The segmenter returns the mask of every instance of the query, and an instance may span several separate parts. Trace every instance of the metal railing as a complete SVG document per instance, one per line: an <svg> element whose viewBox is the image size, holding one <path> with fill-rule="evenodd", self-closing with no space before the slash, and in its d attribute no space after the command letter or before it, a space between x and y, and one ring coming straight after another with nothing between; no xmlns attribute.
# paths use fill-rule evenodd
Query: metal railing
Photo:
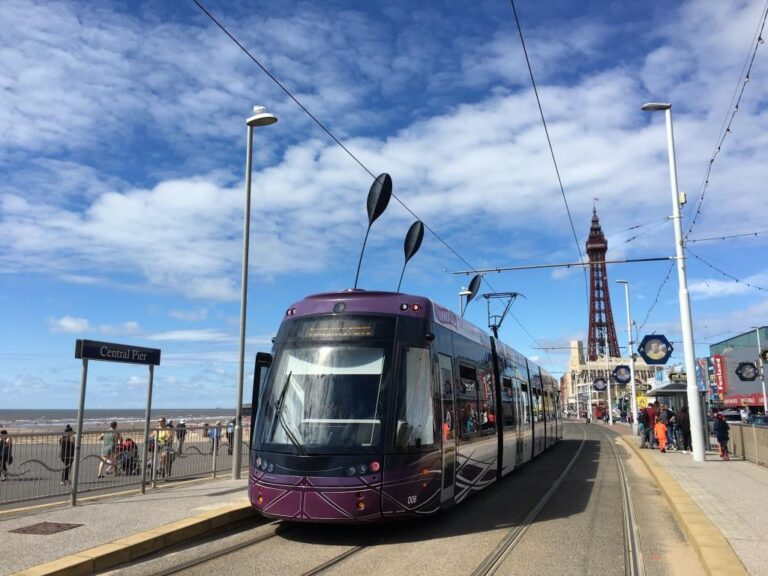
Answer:
<svg viewBox="0 0 768 576"><path fill-rule="evenodd" d="M228 434L226 428L195 426L182 431L175 428L171 435L171 441L163 445L154 442L154 438L150 435L147 462L142 461L143 447L145 440L143 430L118 430L122 438L122 443L113 448L109 444L105 446L102 435L107 431L83 432L77 494L123 487L141 486L143 466L147 468L146 483L153 488L157 483L210 476L230 472L232 468L234 434ZM62 435L58 433L30 433L26 434L10 434L11 443L10 458L4 453L0 454L0 504L70 495L73 489L73 457L67 458L67 450L61 447ZM250 429L244 426L243 438L250 438ZM247 455L248 443L242 443L241 450ZM246 468L249 460L246 456L243 461ZM76 438L71 435L72 447ZM72 448L68 454L75 454Z"/></svg>
<svg viewBox="0 0 768 576"><path fill-rule="evenodd" d="M730 431L729 448L732 458L740 458L764 466L768 466L768 427L764 426L757 426L750 424L730 423Z"/></svg>

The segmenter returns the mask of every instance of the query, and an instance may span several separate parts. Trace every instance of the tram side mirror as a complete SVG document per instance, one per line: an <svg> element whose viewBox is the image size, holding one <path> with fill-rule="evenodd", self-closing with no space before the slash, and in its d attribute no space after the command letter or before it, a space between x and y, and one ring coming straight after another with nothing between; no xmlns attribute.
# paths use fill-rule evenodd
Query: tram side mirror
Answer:
<svg viewBox="0 0 768 576"><path fill-rule="evenodd" d="M253 380L253 386L251 408L251 428L250 433L249 448L252 448L256 417L258 410L258 403L262 374L262 370L267 370L272 364L273 358L270 353L258 352L255 359L255 364Z"/></svg>

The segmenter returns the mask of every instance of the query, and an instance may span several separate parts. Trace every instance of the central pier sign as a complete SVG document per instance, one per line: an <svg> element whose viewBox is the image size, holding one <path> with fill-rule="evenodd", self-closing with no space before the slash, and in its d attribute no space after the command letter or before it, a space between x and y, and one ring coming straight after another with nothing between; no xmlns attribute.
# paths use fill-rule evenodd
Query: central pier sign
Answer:
<svg viewBox="0 0 768 576"><path fill-rule="evenodd" d="M147 365L160 365L161 350L128 345L88 340L78 339L76 343L75 358L127 363Z"/></svg>

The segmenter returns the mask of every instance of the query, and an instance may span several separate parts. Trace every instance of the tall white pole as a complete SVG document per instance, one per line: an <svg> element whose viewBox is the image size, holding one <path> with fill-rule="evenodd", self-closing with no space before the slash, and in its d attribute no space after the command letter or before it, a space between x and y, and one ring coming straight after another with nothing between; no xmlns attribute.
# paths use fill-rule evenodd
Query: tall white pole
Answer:
<svg viewBox="0 0 768 576"><path fill-rule="evenodd" d="M695 367L695 355L689 293L687 287L687 280L680 208L680 198L677 181L671 104L665 110L671 188L675 237L677 266L679 285L679 301L687 381L687 395L691 425L693 460L703 463L705 455L705 444L700 396L696 380Z"/></svg>
<svg viewBox="0 0 768 576"><path fill-rule="evenodd" d="M234 429L233 450L232 478L239 479L241 475L242 399L243 394L246 329L247 301L248 268L251 195L252 155L253 129L252 124L247 124L247 140L246 163L245 192L243 248L241 290L240 328L237 389L235 424Z"/></svg>
<svg viewBox="0 0 768 576"><path fill-rule="evenodd" d="M632 424L633 435L638 436L638 414L635 375L634 356L631 314L629 292L629 283L625 281L618 281L618 283L624 284L625 290L627 321L628 343L628 350L630 361L631 404Z"/></svg>
<svg viewBox="0 0 768 576"><path fill-rule="evenodd" d="M764 370L764 365L761 354L762 354L760 339L760 328L756 327L757 342L758 354L758 361L760 368L760 373L762 389L764 409L764 414L768 415L768 396L766 396L766 390Z"/></svg>
<svg viewBox="0 0 768 576"><path fill-rule="evenodd" d="M612 401L611 394L612 396L611 387L611 361L610 357L607 357L608 369L606 374L607 392L609 423L612 427L614 423L613 421L612 408Z"/></svg>

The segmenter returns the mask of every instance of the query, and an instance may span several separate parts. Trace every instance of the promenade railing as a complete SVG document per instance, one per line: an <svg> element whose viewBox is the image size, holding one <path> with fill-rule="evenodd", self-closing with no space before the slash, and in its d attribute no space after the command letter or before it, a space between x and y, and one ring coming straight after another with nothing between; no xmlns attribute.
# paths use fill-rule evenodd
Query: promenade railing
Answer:
<svg viewBox="0 0 768 576"><path fill-rule="evenodd" d="M158 443L150 434L147 461L142 460L145 439L143 430L118 430L123 441L113 451L110 444L104 445L103 436L109 429L83 432L77 495L123 487L140 487L142 479L142 469L146 468L146 486L150 488L160 483L215 476L232 472L234 434L228 434L225 426L190 426L185 430L175 429L169 434L170 442ZM59 497L70 495L73 488L74 463L61 448L62 433L10 434L11 442L10 458L0 453L0 504ZM249 464L247 440L241 444L243 469ZM245 426L242 438L250 438L250 428Z"/></svg>
<svg viewBox="0 0 768 576"><path fill-rule="evenodd" d="M730 431L729 448L732 458L740 458L764 466L768 466L768 426L756 426L752 424L730 423Z"/></svg>

